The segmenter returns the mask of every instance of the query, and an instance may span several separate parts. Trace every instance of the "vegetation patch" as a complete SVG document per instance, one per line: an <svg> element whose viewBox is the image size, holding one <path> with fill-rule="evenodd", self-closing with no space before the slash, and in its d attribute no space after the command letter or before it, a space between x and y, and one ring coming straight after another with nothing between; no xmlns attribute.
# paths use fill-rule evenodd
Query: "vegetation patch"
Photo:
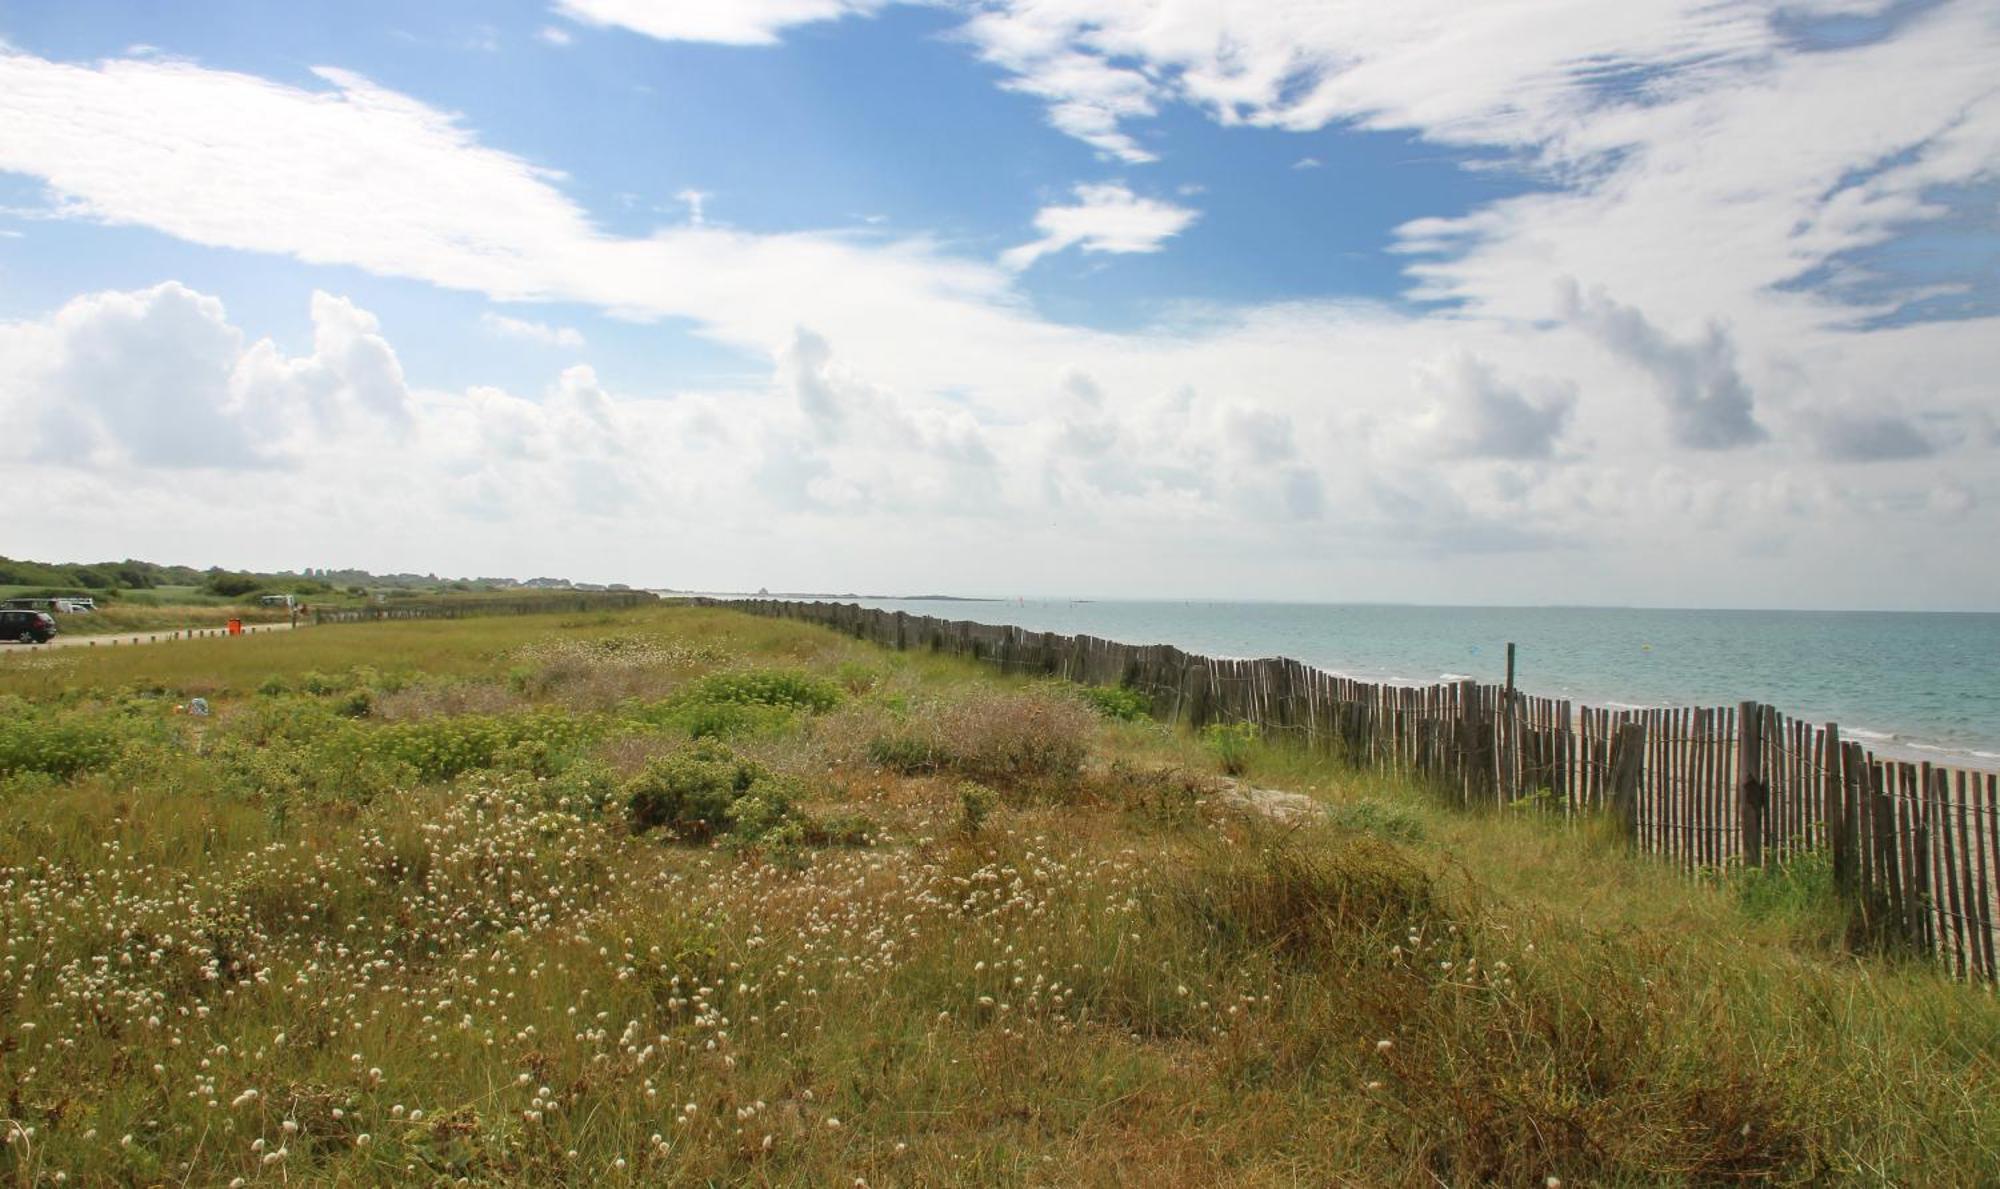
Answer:
<svg viewBox="0 0 2000 1189"><path fill-rule="evenodd" d="M1138 721L1149 717L1151 712L1150 701L1138 691L1123 687L1111 686L1080 686L1079 695L1098 712L1108 718L1119 721Z"/></svg>
<svg viewBox="0 0 2000 1189"><path fill-rule="evenodd" d="M945 771L1007 791L1032 791L1061 798L1074 796L1094 726L1094 714L1074 700L1051 693L977 691L910 709L869 742L868 755L874 763L905 776Z"/></svg>
<svg viewBox="0 0 2000 1189"><path fill-rule="evenodd" d="M761 765L738 755L718 742L703 740L685 749L651 761L624 786L628 810L634 832L662 829L681 840L700 841L741 829L743 837L754 838L793 822L796 787Z"/></svg>
<svg viewBox="0 0 2000 1189"><path fill-rule="evenodd" d="M1931 968L1845 953L1817 916L1829 874L1818 856L1697 883L1571 818L1429 811L1421 781L1262 741L1246 749L1257 782L1225 780L1200 733L1120 724L1059 683L1016 681L955 657L889 653L807 626L688 606L631 613L317 627L232 641L8 656L0 676L0 1180L24 1184L1389 1184L1998 1183L2000 1002ZM699 739L645 714L662 703L771 715L768 726ZM1282 821L1227 806L1284 797L1317 807Z"/></svg>

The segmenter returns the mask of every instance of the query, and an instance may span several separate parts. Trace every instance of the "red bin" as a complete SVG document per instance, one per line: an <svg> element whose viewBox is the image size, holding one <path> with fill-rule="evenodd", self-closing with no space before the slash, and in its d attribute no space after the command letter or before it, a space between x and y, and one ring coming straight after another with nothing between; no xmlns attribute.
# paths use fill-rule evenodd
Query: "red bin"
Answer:
<svg viewBox="0 0 2000 1189"><path fill-rule="evenodd" d="M233 636L242 634L243 630L242 621L236 618L232 618L227 621L227 633Z"/></svg>

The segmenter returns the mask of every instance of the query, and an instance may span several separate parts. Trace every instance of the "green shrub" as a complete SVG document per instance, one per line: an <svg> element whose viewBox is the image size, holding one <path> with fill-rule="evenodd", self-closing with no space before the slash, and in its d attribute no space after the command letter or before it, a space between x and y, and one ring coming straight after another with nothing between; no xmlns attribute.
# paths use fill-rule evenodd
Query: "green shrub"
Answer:
<svg viewBox="0 0 2000 1189"><path fill-rule="evenodd" d="M992 790L975 782L968 781L961 784L958 789L961 811L960 827L963 834L970 839L979 836L998 799Z"/></svg>
<svg viewBox="0 0 2000 1189"><path fill-rule="evenodd" d="M926 739L913 734L895 733L876 737L869 742L867 750L870 761L900 775L918 775L937 771L942 759Z"/></svg>
<svg viewBox="0 0 2000 1189"><path fill-rule="evenodd" d="M1258 726L1250 722L1211 723L1201 730L1201 743L1218 762L1225 773L1234 776L1242 775L1247 769L1251 751L1260 738Z"/></svg>
<svg viewBox="0 0 2000 1189"><path fill-rule="evenodd" d="M727 738L781 732L797 713L822 713L837 706L842 696L839 687L828 681L791 671L745 671L714 674L699 680L662 701L627 711L634 719L655 726L684 730L691 738Z"/></svg>
<svg viewBox="0 0 2000 1189"><path fill-rule="evenodd" d="M1416 842L1424 836L1423 820L1408 808L1391 802L1369 799L1362 799L1329 806L1329 820L1337 826L1374 835L1395 842Z"/></svg>
<svg viewBox="0 0 2000 1189"><path fill-rule="evenodd" d="M845 661L836 667L835 677L850 695L862 695L871 691L881 682L881 674L873 667L858 661Z"/></svg>
<svg viewBox="0 0 2000 1189"><path fill-rule="evenodd" d="M849 813L822 817L805 817L803 823L806 841L815 846L865 847L873 845L881 833L880 826L872 819L863 814Z"/></svg>
<svg viewBox="0 0 2000 1189"><path fill-rule="evenodd" d="M753 799L755 803L743 806L739 814L754 833L793 816L793 800L788 783L753 761L738 757L727 746L705 739L684 750L652 760L624 786L629 814L635 833L663 827L679 838L696 841L731 831L739 822L738 802Z"/></svg>
<svg viewBox="0 0 2000 1189"><path fill-rule="evenodd" d="M317 696L323 696L344 691L349 684L345 676L325 674L314 670L302 674L297 685L300 692Z"/></svg>
<svg viewBox="0 0 2000 1189"><path fill-rule="evenodd" d="M0 708L0 776L36 771L61 780L85 771L105 768L118 756L124 734L106 716L75 712L54 715L32 712L20 699L9 699Z"/></svg>
<svg viewBox="0 0 2000 1189"><path fill-rule="evenodd" d="M281 676L274 674L267 677L259 686L257 692L264 696L280 696L290 692L290 685Z"/></svg>
<svg viewBox="0 0 2000 1189"><path fill-rule="evenodd" d="M683 704L731 704L779 707L817 713L829 711L839 704L842 694L840 687L829 681L796 671L770 670L751 670L713 674L698 680L668 701Z"/></svg>
<svg viewBox="0 0 2000 1189"><path fill-rule="evenodd" d="M521 744L538 744L550 755L571 755L603 731L605 723L595 718L550 709L511 715L470 714L393 723L365 729L356 726L337 741L341 748L406 763L424 780L445 780L468 771L501 766L504 756Z"/></svg>
<svg viewBox="0 0 2000 1189"><path fill-rule="evenodd" d="M616 800L620 791L616 774L607 766L595 760L580 760L570 764L541 784L544 798L556 808L564 809L589 819L602 818Z"/></svg>
<svg viewBox="0 0 2000 1189"><path fill-rule="evenodd" d="M1150 701L1137 691L1122 687L1083 686L1080 692L1085 701L1105 717L1120 721L1138 721L1150 716Z"/></svg>
<svg viewBox="0 0 2000 1189"><path fill-rule="evenodd" d="M677 706L654 719L656 725L681 729L694 739L712 738L725 739L760 734L778 733L793 720L793 713L788 707L742 703L696 703Z"/></svg>

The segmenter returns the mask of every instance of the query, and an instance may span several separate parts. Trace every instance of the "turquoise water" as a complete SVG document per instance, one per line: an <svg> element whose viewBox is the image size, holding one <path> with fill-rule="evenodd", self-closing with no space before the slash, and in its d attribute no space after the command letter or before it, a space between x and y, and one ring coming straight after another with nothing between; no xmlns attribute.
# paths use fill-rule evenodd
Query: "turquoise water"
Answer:
<svg viewBox="0 0 2000 1189"><path fill-rule="evenodd" d="M1365 680L1425 683L1462 677L1497 683L1504 678L1506 642L1518 645L1517 686L1530 693L1604 706L1722 705L1753 699L1814 722L1839 722L1845 734L1879 750L1988 767L2000 764L2000 614L1954 613L1717 611L1598 608L1499 608L1196 602L844 600L919 614L1090 635L1136 644L1167 643L1207 655L1229 657L1285 656Z"/></svg>

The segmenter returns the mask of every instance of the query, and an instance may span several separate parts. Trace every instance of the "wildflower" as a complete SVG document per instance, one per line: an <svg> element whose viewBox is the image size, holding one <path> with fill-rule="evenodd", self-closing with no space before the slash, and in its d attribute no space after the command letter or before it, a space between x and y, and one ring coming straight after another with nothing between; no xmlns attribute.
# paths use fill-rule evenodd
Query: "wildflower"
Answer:
<svg viewBox="0 0 2000 1189"><path fill-rule="evenodd" d="M1394 1046L1393 1041L1385 1038L1377 1041L1375 1048L1378 1053L1388 1053Z"/></svg>

